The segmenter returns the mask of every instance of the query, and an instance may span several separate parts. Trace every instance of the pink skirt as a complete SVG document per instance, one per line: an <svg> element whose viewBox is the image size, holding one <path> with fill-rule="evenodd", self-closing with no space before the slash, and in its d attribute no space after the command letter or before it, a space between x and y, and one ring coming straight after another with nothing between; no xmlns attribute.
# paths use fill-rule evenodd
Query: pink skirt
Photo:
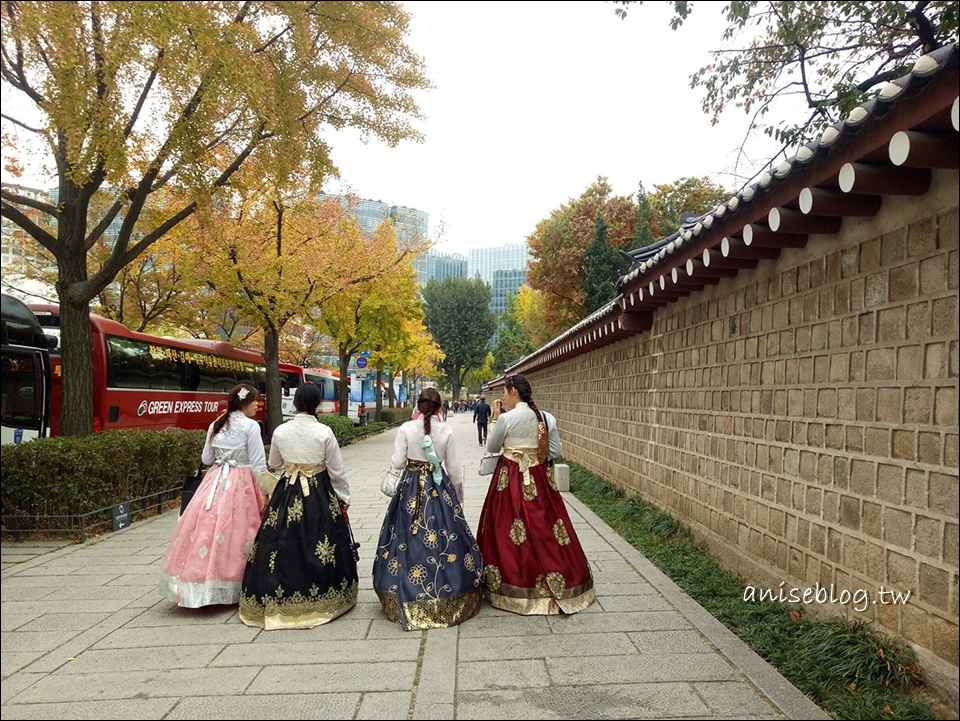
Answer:
<svg viewBox="0 0 960 721"><path fill-rule="evenodd" d="M161 595L183 607L194 608L217 604L238 604L241 586L247 558L261 524L260 507L262 497L250 466L224 467L215 465L208 472L179 520L164 560L158 590Z"/></svg>

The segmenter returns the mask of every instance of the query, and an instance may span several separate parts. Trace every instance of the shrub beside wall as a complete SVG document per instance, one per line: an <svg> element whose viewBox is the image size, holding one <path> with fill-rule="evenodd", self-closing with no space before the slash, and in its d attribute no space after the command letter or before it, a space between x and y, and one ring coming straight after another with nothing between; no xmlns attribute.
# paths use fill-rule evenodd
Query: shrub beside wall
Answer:
<svg viewBox="0 0 960 721"><path fill-rule="evenodd" d="M112 506L117 503L178 487L186 476L196 473L205 437L205 432L171 429L166 431L133 430L115 431L78 438L63 437L39 439L30 442L3 448L0 475L0 513L5 516L20 515L60 515L84 513Z"/></svg>

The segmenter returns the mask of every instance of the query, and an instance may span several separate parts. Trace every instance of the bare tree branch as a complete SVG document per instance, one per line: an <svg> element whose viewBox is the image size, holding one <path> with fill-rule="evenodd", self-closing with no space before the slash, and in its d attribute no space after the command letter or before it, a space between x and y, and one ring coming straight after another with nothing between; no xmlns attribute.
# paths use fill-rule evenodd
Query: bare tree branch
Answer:
<svg viewBox="0 0 960 721"><path fill-rule="evenodd" d="M9 219L25 231L42 246L56 255L59 249L59 243L57 238L36 224L25 214L17 208L7 202L5 198L0 207L0 215Z"/></svg>
<svg viewBox="0 0 960 721"><path fill-rule="evenodd" d="M2 189L2 198L9 202L30 207L40 211L53 217L57 217L57 210L55 206L33 198L16 194L6 189Z"/></svg>

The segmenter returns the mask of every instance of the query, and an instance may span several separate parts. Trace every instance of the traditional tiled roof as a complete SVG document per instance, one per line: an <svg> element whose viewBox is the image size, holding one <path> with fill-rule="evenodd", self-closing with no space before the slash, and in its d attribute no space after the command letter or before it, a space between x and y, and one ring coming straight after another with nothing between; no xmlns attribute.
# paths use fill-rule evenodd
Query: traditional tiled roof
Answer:
<svg viewBox="0 0 960 721"><path fill-rule="evenodd" d="M844 216L873 216L880 208L882 195L920 195L930 186L931 168L958 168L958 46L955 42L918 59L910 73L884 85L875 97L852 110L843 121L825 129L818 139L802 146L789 159L771 163L754 181L724 203L683 224L678 232L649 246L628 252L633 266L616 284L621 295L542 347L511 365L507 372L524 372L544 367L652 327L655 310L767 259L777 257L781 248L804 246L809 234L837 233Z"/></svg>

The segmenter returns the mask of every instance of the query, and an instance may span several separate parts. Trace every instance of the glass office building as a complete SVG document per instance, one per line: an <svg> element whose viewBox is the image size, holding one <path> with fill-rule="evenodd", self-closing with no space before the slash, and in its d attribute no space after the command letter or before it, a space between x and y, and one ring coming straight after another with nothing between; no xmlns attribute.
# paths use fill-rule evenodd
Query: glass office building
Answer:
<svg viewBox="0 0 960 721"><path fill-rule="evenodd" d="M491 308L499 315L506 310L506 293L516 294L521 286L525 283L530 255L528 247L525 243L469 250L467 276L472 278L479 274L480 278L491 287Z"/></svg>
<svg viewBox="0 0 960 721"><path fill-rule="evenodd" d="M432 249L417 257L413 262L418 274L418 281L421 286L425 286L431 279L442 282L449 277L467 277L467 258L461 255L453 253L442 253Z"/></svg>
<svg viewBox="0 0 960 721"><path fill-rule="evenodd" d="M350 207L350 202L356 202L350 209L350 213L356 218L365 232L370 234L374 233L377 227L388 218L392 219L397 232L398 239L401 243L408 242L416 243L425 241L428 236L429 214L425 212L403 206L390 205L384 202L365 199L358 200L352 199L347 196L333 196L322 193L317 197L322 200L328 198L339 199L343 207Z"/></svg>

